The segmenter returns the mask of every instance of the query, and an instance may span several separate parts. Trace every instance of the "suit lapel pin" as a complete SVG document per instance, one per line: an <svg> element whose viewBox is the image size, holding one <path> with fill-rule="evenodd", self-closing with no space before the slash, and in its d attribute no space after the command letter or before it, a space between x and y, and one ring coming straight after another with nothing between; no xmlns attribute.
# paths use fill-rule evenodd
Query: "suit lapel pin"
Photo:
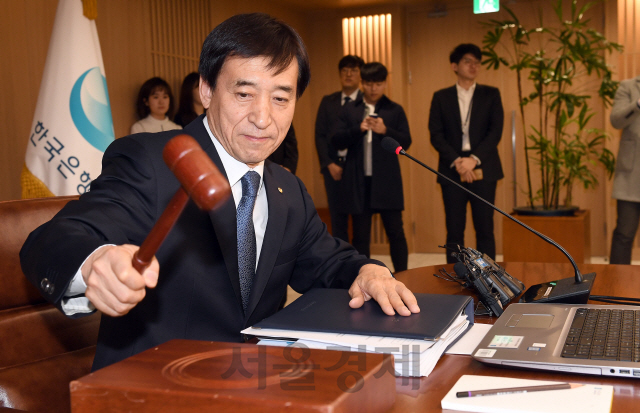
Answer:
<svg viewBox="0 0 640 413"><path fill-rule="evenodd" d="M278 191L281 193L284 191L279 187L278 186Z"/></svg>

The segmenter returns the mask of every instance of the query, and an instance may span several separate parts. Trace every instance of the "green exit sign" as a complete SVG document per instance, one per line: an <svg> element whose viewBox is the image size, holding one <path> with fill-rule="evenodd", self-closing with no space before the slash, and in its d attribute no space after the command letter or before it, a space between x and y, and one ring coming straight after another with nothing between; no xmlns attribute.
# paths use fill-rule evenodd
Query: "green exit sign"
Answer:
<svg viewBox="0 0 640 413"><path fill-rule="evenodd" d="M474 0L474 14L478 14L495 12L499 11L499 0Z"/></svg>

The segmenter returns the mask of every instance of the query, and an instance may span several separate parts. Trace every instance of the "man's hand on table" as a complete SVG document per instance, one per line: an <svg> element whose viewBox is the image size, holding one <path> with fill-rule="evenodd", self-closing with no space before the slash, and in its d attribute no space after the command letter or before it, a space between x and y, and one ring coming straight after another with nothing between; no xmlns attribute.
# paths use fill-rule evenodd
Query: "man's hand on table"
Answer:
<svg viewBox="0 0 640 413"><path fill-rule="evenodd" d="M373 298L387 315L395 315L396 312L404 317L420 311L417 301L413 293L401 282L392 277L388 268L373 264L366 264L361 268L357 277L348 291L352 299L349 304L351 308L359 308L367 301Z"/></svg>

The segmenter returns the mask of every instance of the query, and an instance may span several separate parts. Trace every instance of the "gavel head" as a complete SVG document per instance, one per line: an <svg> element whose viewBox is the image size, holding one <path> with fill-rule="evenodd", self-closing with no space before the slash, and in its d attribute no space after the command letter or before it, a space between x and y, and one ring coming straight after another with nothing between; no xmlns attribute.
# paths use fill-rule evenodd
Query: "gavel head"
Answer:
<svg viewBox="0 0 640 413"><path fill-rule="evenodd" d="M212 209L218 204L226 200L231 194L229 183L198 143L190 135L182 134L171 139L165 146L163 153L163 159L188 194L199 208L207 211Z"/></svg>

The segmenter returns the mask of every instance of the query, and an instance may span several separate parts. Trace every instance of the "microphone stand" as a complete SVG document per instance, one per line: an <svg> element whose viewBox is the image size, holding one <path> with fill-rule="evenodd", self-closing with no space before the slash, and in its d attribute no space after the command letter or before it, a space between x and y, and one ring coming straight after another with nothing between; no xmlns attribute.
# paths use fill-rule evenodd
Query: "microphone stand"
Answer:
<svg viewBox="0 0 640 413"><path fill-rule="evenodd" d="M591 273L583 276L579 270L575 262L568 252L555 241L525 224L473 192L443 174L432 168L410 155L400 146L396 140L390 137L386 137L382 139L382 146L385 150L396 153L398 155L403 155L463 190L489 206L514 222L520 225L530 231L557 248L566 256L572 265L574 270L574 279L563 279L535 285L530 287L523 295L519 302L532 302L565 303L586 304L588 300L596 273Z"/></svg>

